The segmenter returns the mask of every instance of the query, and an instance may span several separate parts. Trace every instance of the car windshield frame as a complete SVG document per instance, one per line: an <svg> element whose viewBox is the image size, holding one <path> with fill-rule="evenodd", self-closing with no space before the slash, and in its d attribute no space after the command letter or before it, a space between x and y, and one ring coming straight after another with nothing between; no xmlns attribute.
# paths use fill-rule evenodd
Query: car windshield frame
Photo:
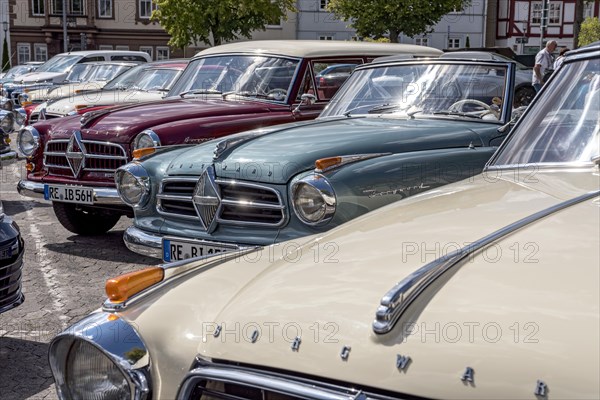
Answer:
<svg viewBox="0 0 600 400"><path fill-rule="evenodd" d="M551 79L538 98L525 112L502 145L487 164L486 170L501 169L510 169L526 167L577 167L595 164L594 160L600 153L600 117L600 107L597 100L600 96L600 73L598 53L584 53L566 61Z"/></svg>
<svg viewBox="0 0 600 400"><path fill-rule="evenodd" d="M245 99L250 98L254 100L281 103L288 103L291 99L295 98L292 90L303 62L302 58L280 55L245 53L227 53L196 58L191 61L170 90L166 97L182 97L196 95L221 95L224 99L231 95L237 98L241 97ZM208 70L213 77L204 81L199 86L197 77L203 72ZM277 87L272 87L268 85L277 83ZM285 76L278 76L282 72Z"/></svg>
<svg viewBox="0 0 600 400"><path fill-rule="evenodd" d="M513 94L515 64L511 62L491 61L478 61L454 59L433 59L396 62L367 64L356 68L348 80L334 96L318 118L336 117L411 118L459 119L463 121L475 121L502 125L509 120ZM439 76L445 76L447 80L441 80Z"/></svg>
<svg viewBox="0 0 600 400"><path fill-rule="evenodd" d="M44 72L59 73L63 73L68 71L71 67L79 62L84 57L80 55L65 55L61 56L57 55L40 66L35 72L38 73Z"/></svg>

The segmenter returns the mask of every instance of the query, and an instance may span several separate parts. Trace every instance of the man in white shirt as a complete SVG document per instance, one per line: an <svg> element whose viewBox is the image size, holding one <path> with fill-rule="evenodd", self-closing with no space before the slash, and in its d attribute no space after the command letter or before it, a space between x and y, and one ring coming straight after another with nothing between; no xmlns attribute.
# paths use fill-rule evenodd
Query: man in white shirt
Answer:
<svg viewBox="0 0 600 400"><path fill-rule="evenodd" d="M533 69L532 84L536 91L538 93L544 83L544 76L548 70L552 68L553 62L553 58L552 54L557 46L557 42L555 40L551 40L546 43L546 47L538 52L535 58L535 64Z"/></svg>

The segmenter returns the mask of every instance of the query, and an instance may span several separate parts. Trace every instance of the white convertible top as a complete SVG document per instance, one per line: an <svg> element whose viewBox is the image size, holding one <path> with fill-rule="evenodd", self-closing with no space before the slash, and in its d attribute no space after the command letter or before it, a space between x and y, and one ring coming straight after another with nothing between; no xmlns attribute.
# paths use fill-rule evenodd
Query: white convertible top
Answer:
<svg viewBox="0 0 600 400"><path fill-rule="evenodd" d="M261 41L250 41L230 43L206 49L196 54L194 58L225 53L247 53L281 55L295 57L309 58L318 57L354 55L375 56L401 54L410 54L423 57L441 55L442 51L434 48L423 46L406 44L345 41L307 40L265 40Z"/></svg>

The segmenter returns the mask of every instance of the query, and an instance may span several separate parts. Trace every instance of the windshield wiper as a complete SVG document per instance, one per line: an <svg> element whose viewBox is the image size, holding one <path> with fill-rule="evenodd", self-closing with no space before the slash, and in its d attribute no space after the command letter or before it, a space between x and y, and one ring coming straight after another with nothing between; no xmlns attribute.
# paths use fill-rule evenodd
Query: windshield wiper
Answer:
<svg viewBox="0 0 600 400"><path fill-rule="evenodd" d="M461 112L440 111L439 111L431 113L434 115L441 115L458 116L471 118L478 119L482 119L482 117L480 116L470 114Z"/></svg>
<svg viewBox="0 0 600 400"><path fill-rule="evenodd" d="M216 89L193 89L195 90L191 90L180 93L179 96L182 98L186 96L187 95L208 94L222 94L222 92Z"/></svg>
<svg viewBox="0 0 600 400"><path fill-rule="evenodd" d="M227 96L232 94L240 96L248 97L265 98L271 98L266 94L256 92L246 91L229 91L231 92L227 92L223 93L223 99Z"/></svg>
<svg viewBox="0 0 600 400"><path fill-rule="evenodd" d="M402 105L398 104L394 104L388 103L389 104L384 104L373 107L368 110L367 113L371 114L376 113L385 113L392 112L401 108L402 108Z"/></svg>

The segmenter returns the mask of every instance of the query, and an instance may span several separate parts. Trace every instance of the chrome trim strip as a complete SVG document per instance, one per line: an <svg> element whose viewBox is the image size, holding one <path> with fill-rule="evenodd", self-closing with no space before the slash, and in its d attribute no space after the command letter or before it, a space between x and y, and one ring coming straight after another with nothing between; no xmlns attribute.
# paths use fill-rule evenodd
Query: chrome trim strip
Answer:
<svg viewBox="0 0 600 400"><path fill-rule="evenodd" d="M415 271L398 283L384 295L376 312L376 316L372 326L375 334L385 334L391 331L407 309L419 296L425 290L447 271L454 268L460 268L459 262L491 243L495 242L516 231L545 217L577 204L594 198L600 195L600 189L557 204L528 216L506 226L466 246L429 263Z"/></svg>
<svg viewBox="0 0 600 400"><path fill-rule="evenodd" d="M257 208L276 209L283 210L285 207L281 204L278 205L269 203L255 202L248 202L244 201L224 199L220 202L223 204L237 206L244 206L253 208Z"/></svg>
<svg viewBox="0 0 600 400"><path fill-rule="evenodd" d="M262 247L256 246L243 248L237 251L213 254L169 263L164 263L157 266L162 268L164 273L164 277L162 281L130 297L127 301L120 303L111 302L108 298L103 304L102 309L108 312L120 312L135 303L149 294L159 290L173 279L180 276L193 272L201 273L220 265L224 263L260 249Z"/></svg>
<svg viewBox="0 0 600 400"><path fill-rule="evenodd" d="M230 365L219 365L202 360L198 357L193 369L189 371L181 385L177 396L178 400L189 400L193 391L197 384L204 380L210 380L244 386L265 391L269 391L296 398L326 400L349 400L356 399L367 400L371 399L383 400L400 399L396 396L392 397L374 394L355 389L350 385L346 387L305 378L291 376L280 373Z"/></svg>
<svg viewBox="0 0 600 400"><path fill-rule="evenodd" d="M113 314L102 312L97 312L86 317L73 325L55 337L49 345L49 362L55 381L57 392L60 398L70 398L70 393L67 387L65 376L69 354L73 345L78 341L83 341L93 346L111 360L117 366L128 382L131 392L131 399L142 400L149 398L151 388L149 368L150 362L150 356L144 343L134 328L122 318L114 318Z"/></svg>
<svg viewBox="0 0 600 400"><path fill-rule="evenodd" d="M192 200L192 196L183 196L164 194L157 194L157 196L156 197L160 199L170 200L181 201L189 201L191 204Z"/></svg>

